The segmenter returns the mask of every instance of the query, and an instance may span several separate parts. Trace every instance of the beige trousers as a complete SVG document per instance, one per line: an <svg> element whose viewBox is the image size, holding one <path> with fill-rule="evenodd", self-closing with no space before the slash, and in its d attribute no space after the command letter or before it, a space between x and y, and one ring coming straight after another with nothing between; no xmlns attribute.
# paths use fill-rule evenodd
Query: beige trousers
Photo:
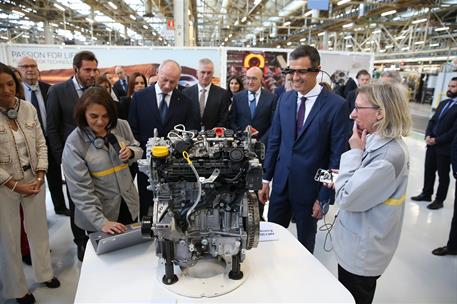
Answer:
<svg viewBox="0 0 457 304"><path fill-rule="evenodd" d="M49 245L49 239L46 212L45 203L45 185L41 186L41 190L37 195L26 197L10 190L9 188L4 185L0 187L0 277L3 287L4 298L19 298L24 296L29 291L26 280L23 268L20 244L20 213L19 209L21 204L24 212L24 226L27 234L31 252L32 263L36 282L44 282L53 278ZM31 170L25 172L24 182L29 182L34 179Z"/></svg>

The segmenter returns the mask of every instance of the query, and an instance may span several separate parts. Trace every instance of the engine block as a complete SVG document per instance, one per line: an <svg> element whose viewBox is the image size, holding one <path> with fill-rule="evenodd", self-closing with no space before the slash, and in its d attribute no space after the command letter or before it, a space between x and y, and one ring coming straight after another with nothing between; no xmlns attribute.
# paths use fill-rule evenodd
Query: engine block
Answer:
<svg viewBox="0 0 457 304"><path fill-rule="evenodd" d="M165 274L162 281L166 284L173 284L178 280L173 271L173 264L183 268L194 266L202 257L211 257L221 259L225 262L226 271L231 279L240 279L243 275L240 269L240 263L244 260L245 251L257 246L259 237L259 216L257 195L253 192L262 188L262 169L261 162L264 157L264 145L251 137L250 130L236 133L229 129L217 128L197 133L184 130L184 126L178 126L170 132L167 139L155 137L149 139L147 146L147 158L138 162L140 171L148 175L150 185L148 189L154 192L153 217L143 217L142 233L157 240L157 255L165 259Z"/></svg>

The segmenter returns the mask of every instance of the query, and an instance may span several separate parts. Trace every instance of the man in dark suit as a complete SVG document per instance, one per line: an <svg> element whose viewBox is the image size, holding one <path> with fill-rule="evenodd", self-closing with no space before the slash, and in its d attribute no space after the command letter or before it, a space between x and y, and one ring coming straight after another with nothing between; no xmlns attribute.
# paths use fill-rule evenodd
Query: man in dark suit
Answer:
<svg viewBox="0 0 457 304"><path fill-rule="evenodd" d="M263 73L261 69L257 67L251 67L246 73L246 85L247 89L237 93L233 96L233 100L230 112L230 127L234 130L244 130L248 125L254 128L259 132L257 137L264 143L267 144L268 134L276 107L277 99L275 95L262 88Z"/></svg>
<svg viewBox="0 0 457 304"><path fill-rule="evenodd" d="M116 66L115 69L115 74L117 75L118 79L114 84L113 86L113 90L119 101L122 97L127 96L128 90L128 77L124 70L122 66Z"/></svg>
<svg viewBox="0 0 457 304"><path fill-rule="evenodd" d="M437 248L432 251L432 254L440 256L449 255L457 255L457 216L456 212L457 208L457 166L457 133L456 133L452 142L451 147L451 158L453 175L456 180L455 194L454 199L454 208L449 237L448 241L446 246Z"/></svg>
<svg viewBox="0 0 457 304"><path fill-rule="evenodd" d="M347 125L348 109L344 100L340 97L324 89L318 84L316 79L320 69L320 57L318 51L312 46L299 46L290 55L290 66L287 71L293 75L293 91L285 92L280 98L271 127L264 165L264 180L263 187L259 194L260 199L264 203L269 200L268 220L288 228L293 213L296 221L298 240L312 253L314 249L317 226L317 220L322 217L324 206L332 201L333 193L314 180L315 173L319 168L328 169L338 169L341 154L345 151L347 144ZM269 182L273 180L271 196Z"/></svg>
<svg viewBox="0 0 457 304"><path fill-rule="evenodd" d="M429 209L439 209L443 207L443 203L446 198L449 184L450 182L449 173L451 161L451 143L457 131L457 77L453 77L448 85L447 99L441 102L427 125L425 142L426 141L427 147L425 159L424 185L421 194L410 198L415 201L431 201L434 190L435 176L438 170L439 182L435 200L426 207Z"/></svg>
<svg viewBox="0 0 457 304"><path fill-rule="evenodd" d="M371 76L367 70L363 69L359 71L358 72L356 76L357 84L357 85L353 90L348 93L347 92L346 99L348 105L349 111L350 114L352 112L355 106L355 102L357 95L357 88L364 85L368 84L371 78ZM349 123L348 130L348 139L352 134L352 127L354 122L353 121L349 116L348 118L348 125Z"/></svg>
<svg viewBox="0 0 457 304"><path fill-rule="evenodd" d="M184 124L187 130L195 130L199 128L199 119L194 115L192 101L185 96L176 88L181 75L181 68L178 63L172 60L165 60L160 66L158 72L158 82L141 91L134 94L131 103L129 113L129 122L133 133L135 137L139 142L145 153L143 157L146 155L146 144L149 138L154 136L154 129L157 129L159 137L167 137L168 133L178 124ZM149 207L153 205L153 193L145 188L149 185L147 176L142 173L138 173L138 188L140 199L140 217L147 215Z"/></svg>
<svg viewBox="0 0 457 304"><path fill-rule="evenodd" d="M47 131L50 151L47 153L52 153L55 160L60 164L63 150L66 140L69 135L76 127L76 123L74 119L74 108L85 89L95 84L98 62L94 54L88 51L83 51L76 54L73 59L74 76L67 80L53 86L49 89L47 103ZM84 231L74 224L74 205L67 187L67 196L69 200L71 229L74 237L74 241L78 247L78 259L82 261L84 254L87 238Z"/></svg>
<svg viewBox="0 0 457 304"><path fill-rule="evenodd" d="M197 73L198 83L183 90L183 94L193 101L195 108L195 115L200 118L200 125L207 130L216 127L223 127L225 124L229 102L227 98L226 90L218 86L211 83L214 72L214 64L210 59L204 58L199 61Z"/></svg>
<svg viewBox="0 0 457 304"><path fill-rule="evenodd" d="M25 99L30 102L35 106L43 133L45 136L48 147L49 143L47 137L46 113L47 99L47 95L50 85L44 82L38 80L39 74L37 63L32 57L25 56L19 59L18 63L18 67L22 75ZM53 156L49 151L48 156L48 168L46 175L49 189L56 214L69 216L70 212L66 207L63 193L61 168L60 163L57 162Z"/></svg>

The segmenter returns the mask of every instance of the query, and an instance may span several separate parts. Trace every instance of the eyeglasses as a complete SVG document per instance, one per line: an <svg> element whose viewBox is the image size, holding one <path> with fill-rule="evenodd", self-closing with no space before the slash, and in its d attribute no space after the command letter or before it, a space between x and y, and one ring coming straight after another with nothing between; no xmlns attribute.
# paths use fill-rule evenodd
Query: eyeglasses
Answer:
<svg viewBox="0 0 457 304"><path fill-rule="evenodd" d="M357 112L362 109L378 109L381 107L377 106L358 106L356 104L354 108L356 111Z"/></svg>
<svg viewBox="0 0 457 304"><path fill-rule="evenodd" d="M32 64L30 65L22 65L19 66L17 67L25 69L30 68L37 68L37 65Z"/></svg>
<svg viewBox="0 0 457 304"><path fill-rule="evenodd" d="M309 68L297 69L293 69L289 67L285 67L287 68L282 69L282 74L286 75L289 74L295 74L293 73L304 74L314 72L320 72L320 69L318 68Z"/></svg>

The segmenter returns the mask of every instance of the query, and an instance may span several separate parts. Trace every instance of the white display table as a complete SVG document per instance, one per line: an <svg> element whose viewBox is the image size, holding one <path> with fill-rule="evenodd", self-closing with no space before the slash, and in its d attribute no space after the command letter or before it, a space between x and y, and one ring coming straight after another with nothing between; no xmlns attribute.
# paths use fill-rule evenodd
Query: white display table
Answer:
<svg viewBox="0 0 457 304"><path fill-rule="evenodd" d="M169 291L157 281L156 270L165 271L162 267L157 268L157 259L153 242L144 243L128 248L98 256L94 252L92 245L88 243L82 267L76 295L75 303L250 303L254 302L265 303L299 302L304 303L354 303L353 297L323 265L301 245L289 231L279 225L271 224L279 240L273 241L260 242L258 247L247 251L246 258L242 265L247 263L250 272L246 282L237 289L227 294L218 297L208 298L189 298L177 295Z"/></svg>

